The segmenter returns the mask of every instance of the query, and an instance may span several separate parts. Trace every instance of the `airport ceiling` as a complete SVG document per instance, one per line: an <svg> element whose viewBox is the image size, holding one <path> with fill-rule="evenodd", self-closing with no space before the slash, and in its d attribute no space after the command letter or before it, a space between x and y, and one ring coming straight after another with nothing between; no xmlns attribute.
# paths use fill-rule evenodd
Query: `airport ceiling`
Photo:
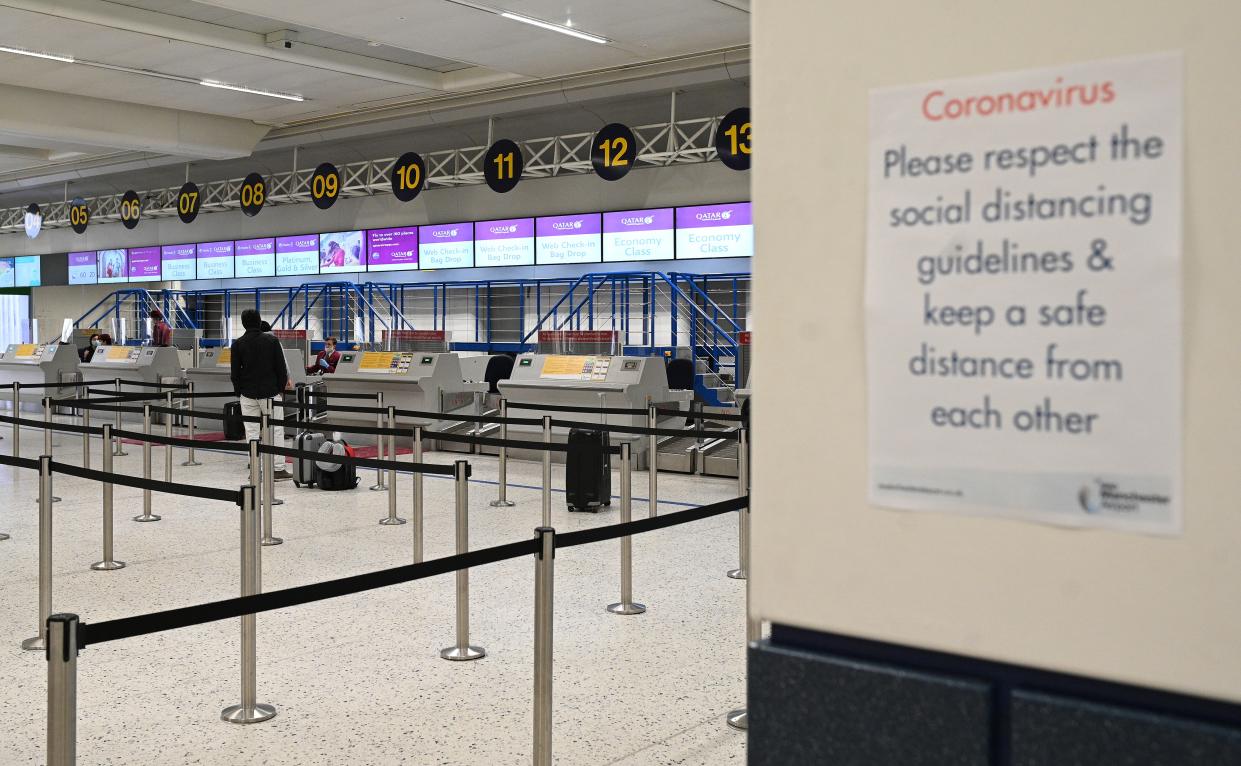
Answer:
<svg viewBox="0 0 1241 766"><path fill-rule="evenodd" d="M643 124L668 120L672 92L677 92L677 114L688 118L718 114L748 101L750 0L193 0L0 0L0 171L0 207L62 196L66 186L73 197L180 183L187 163L213 179L254 169L289 169L296 146L301 167L323 160L342 162L484 143L489 117L497 120L496 137L531 138L594 129L609 121Z"/></svg>

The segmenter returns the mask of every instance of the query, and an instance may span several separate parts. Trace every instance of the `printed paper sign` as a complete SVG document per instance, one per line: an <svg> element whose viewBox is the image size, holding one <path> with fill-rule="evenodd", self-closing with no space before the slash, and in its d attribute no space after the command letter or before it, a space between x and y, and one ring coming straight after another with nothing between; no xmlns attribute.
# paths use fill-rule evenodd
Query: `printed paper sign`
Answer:
<svg viewBox="0 0 1241 766"><path fill-rule="evenodd" d="M1182 57L1164 54L984 76L873 91L870 98L869 199L866 290L871 502L896 509L949 511L1170 534L1181 531L1181 377Z"/></svg>

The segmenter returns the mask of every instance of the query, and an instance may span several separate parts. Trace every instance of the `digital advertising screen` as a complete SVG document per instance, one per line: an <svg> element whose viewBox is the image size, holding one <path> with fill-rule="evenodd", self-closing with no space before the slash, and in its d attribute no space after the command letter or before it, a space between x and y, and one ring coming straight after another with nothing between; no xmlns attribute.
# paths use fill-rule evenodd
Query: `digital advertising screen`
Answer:
<svg viewBox="0 0 1241 766"><path fill-rule="evenodd" d="M365 254L364 235L362 231L347 231L321 234L319 238L319 274L358 272L365 270Z"/></svg>
<svg viewBox="0 0 1241 766"><path fill-rule="evenodd" d="M320 234L308 234L304 235L276 237L276 276L292 276L315 275L319 274L319 256Z"/></svg>
<svg viewBox="0 0 1241 766"><path fill-rule="evenodd" d="M430 225L420 227L419 243L420 261L420 268L424 270L434 269L468 268L474 266L473 222Z"/></svg>
<svg viewBox="0 0 1241 766"><path fill-rule="evenodd" d="M754 241L750 202L732 204L676 208L676 259L750 257L754 256Z"/></svg>
<svg viewBox="0 0 1241 766"><path fill-rule="evenodd" d="M144 247L128 249L129 282L152 282L161 280L161 251L159 247Z"/></svg>
<svg viewBox="0 0 1241 766"><path fill-rule="evenodd" d="M372 272L414 270L419 269L418 238L418 226L403 227L371 230L367 232L367 270Z"/></svg>
<svg viewBox="0 0 1241 766"><path fill-rule="evenodd" d="M480 267L507 266L529 266L535 264L535 224L533 218L521 218L475 222L475 266Z"/></svg>
<svg viewBox="0 0 1241 766"><path fill-rule="evenodd" d="M536 262L540 265L588 263L596 263L602 261L601 213L565 216L543 217L536 219Z"/></svg>
<svg viewBox="0 0 1241 766"><path fill-rule="evenodd" d="M178 244L178 245L164 246L160 248L162 279L172 281L196 280L196 244Z"/></svg>
<svg viewBox="0 0 1241 766"><path fill-rule="evenodd" d="M70 285L97 284L97 257L94 251L86 252L69 252L68 257L68 281Z"/></svg>
<svg viewBox="0 0 1241 766"><path fill-rule="evenodd" d="M674 212L672 208L603 213L603 262L645 261L650 260L673 260L675 251Z"/></svg>
<svg viewBox="0 0 1241 766"><path fill-rule="evenodd" d="M14 270L15 266L13 258L0 258L0 288L10 288L15 287L15 275Z"/></svg>
<svg viewBox="0 0 1241 766"><path fill-rule="evenodd" d="M16 256L14 260L15 287L36 287L41 285L41 260L39 256Z"/></svg>
<svg viewBox="0 0 1241 766"><path fill-rule="evenodd" d="M272 277L276 275L275 252L275 238L263 238L262 239L240 240L235 242L234 259L234 270L236 278Z"/></svg>
<svg viewBox="0 0 1241 766"><path fill-rule="evenodd" d="M97 280L99 284L125 282L129 280L127 264L127 251L123 249L97 250Z"/></svg>
<svg viewBox="0 0 1241 766"><path fill-rule="evenodd" d="M234 241L222 241L218 242L196 244L196 263L197 279L226 279L234 277Z"/></svg>

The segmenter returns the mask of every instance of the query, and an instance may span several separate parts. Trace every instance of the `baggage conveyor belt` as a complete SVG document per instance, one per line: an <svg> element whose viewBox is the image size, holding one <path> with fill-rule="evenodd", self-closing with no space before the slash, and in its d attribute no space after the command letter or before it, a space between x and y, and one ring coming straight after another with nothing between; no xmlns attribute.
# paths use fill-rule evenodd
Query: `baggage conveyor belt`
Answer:
<svg viewBox="0 0 1241 766"><path fill-rule="evenodd" d="M682 473L698 473L704 475L727 477L736 477L738 473L736 440L731 439L709 438L700 443L695 427L686 427L684 436L663 437L658 441L659 469L663 471ZM736 426L736 422L718 422L707 419L703 423L703 429L710 431L733 431Z"/></svg>

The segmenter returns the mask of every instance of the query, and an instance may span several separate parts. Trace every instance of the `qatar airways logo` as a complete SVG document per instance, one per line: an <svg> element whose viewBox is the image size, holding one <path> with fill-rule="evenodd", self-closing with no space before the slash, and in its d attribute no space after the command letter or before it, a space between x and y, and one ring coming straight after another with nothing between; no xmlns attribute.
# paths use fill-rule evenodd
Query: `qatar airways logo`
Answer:
<svg viewBox="0 0 1241 766"><path fill-rule="evenodd" d="M512 234L517 232L519 228L517 224L510 224L512 225L494 226L490 227L490 233L498 235L507 234Z"/></svg>
<svg viewBox="0 0 1241 766"><path fill-rule="evenodd" d="M725 210L723 211L701 212L696 214L696 220L703 222L711 222L729 220L732 214L732 210Z"/></svg>
<svg viewBox="0 0 1241 766"><path fill-rule="evenodd" d="M452 229L442 230L435 230L431 233L434 238L449 238L456 237L459 231L456 227Z"/></svg>
<svg viewBox="0 0 1241 766"><path fill-rule="evenodd" d="M553 230L562 231L569 231L581 229L583 224L581 219L573 221L553 222L551 225Z"/></svg>
<svg viewBox="0 0 1241 766"><path fill-rule="evenodd" d="M637 226L650 225L654 223L654 216L649 215L647 216L642 216L626 217L619 219L622 226Z"/></svg>

